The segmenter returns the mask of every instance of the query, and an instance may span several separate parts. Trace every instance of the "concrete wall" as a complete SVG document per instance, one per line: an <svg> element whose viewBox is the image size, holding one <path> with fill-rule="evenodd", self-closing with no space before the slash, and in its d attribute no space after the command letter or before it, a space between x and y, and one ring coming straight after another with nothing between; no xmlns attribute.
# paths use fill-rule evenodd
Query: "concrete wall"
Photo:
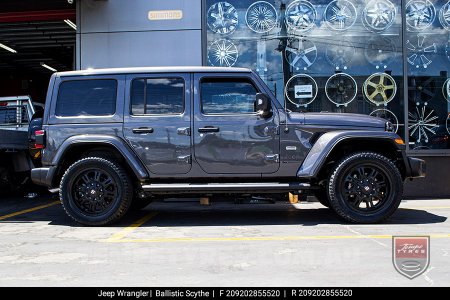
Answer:
<svg viewBox="0 0 450 300"><path fill-rule="evenodd" d="M201 18L201 0L131 0L109 0L105 1L83 0L77 2L77 69L111 67L156 66L187 65L202 65ZM157 10L180 10L184 13L180 20L149 20L148 12Z"/></svg>

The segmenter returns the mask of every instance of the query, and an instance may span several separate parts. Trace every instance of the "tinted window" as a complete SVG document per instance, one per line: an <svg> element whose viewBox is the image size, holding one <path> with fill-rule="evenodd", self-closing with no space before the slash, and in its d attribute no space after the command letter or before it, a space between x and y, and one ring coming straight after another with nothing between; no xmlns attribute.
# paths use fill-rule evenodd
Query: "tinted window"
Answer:
<svg viewBox="0 0 450 300"><path fill-rule="evenodd" d="M241 80L237 79L207 79L202 81L201 87L202 111L206 114L220 114L253 113L254 111L253 105L255 100L256 90L252 83L244 79Z"/></svg>
<svg viewBox="0 0 450 300"><path fill-rule="evenodd" d="M179 114L183 112L184 108L184 80L181 78L151 78L147 79L136 79L132 81L131 96L131 113L135 115L152 114Z"/></svg>
<svg viewBox="0 0 450 300"><path fill-rule="evenodd" d="M105 80L101 79L96 80L89 80L67 81L60 84L56 108L56 116L99 116L112 115L115 113L117 89L117 84L116 80L110 79Z"/></svg>

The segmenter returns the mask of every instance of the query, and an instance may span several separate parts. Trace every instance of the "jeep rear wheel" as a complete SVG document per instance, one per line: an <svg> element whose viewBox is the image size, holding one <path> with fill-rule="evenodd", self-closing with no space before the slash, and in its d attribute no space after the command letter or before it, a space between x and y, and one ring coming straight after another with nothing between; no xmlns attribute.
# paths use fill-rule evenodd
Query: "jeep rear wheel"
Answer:
<svg viewBox="0 0 450 300"><path fill-rule="evenodd" d="M60 190L60 196L61 202L67 214L76 221L83 224L93 226L98 226L110 224L119 220L128 210L131 204L133 196L132 181L122 167L106 159L95 157L90 157L79 160L69 167L61 179Z"/></svg>
<svg viewBox="0 0 450 300"><path fill-rule="evenodd" d="M349 155L339 162L333 170L328 183L329 198L331 207L335 210L338 215L348 221L356 223L375 223L380 222L388 218L395 212L399 205L402 197L403 183L401 175L394 163L387 158L379 154L371 152L362 152Z"/></svg>

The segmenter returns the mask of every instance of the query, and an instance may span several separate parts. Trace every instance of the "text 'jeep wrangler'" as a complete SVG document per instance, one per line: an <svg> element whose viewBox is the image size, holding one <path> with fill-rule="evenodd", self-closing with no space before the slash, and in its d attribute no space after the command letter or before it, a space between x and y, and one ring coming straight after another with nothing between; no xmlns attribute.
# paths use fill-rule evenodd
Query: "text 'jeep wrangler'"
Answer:
<svg viewBox="0 0 450 300"><path fill-rule="evenodd" d="M424 177L425 161L405 156L405 143L393 130L392 124L382 119L357 114L301 113L286 112L261 79L248 69L201 67L166 67L93 70L56 73L51 78L42 127L36 137L36 143L42 145L42 168L32 169L32 178L35 183L59 189L61 202L68 215L78 222L89 225L104 225L117 221L133 206L145 205L151 200L162 196L185 195L219 195L223 196L300 193L312 193L326 206L330 207L340 216L349 222L370 223L383 221L396 211L402 197L403 182L405 178Z"/></svg>

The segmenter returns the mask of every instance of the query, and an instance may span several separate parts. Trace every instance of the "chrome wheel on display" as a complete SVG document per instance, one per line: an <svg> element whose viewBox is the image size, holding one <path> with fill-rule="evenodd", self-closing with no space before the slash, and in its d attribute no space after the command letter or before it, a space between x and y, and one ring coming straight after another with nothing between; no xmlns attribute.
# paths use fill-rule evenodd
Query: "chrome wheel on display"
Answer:
<svg viewBox="0 0 450 300"><path fill-rule="evenodd" d="M439 20L441 24L446 30L450 30L450 1L449 1L443 5L439 12Z"/></svg>
<svg viewBox="0 0 450 300"><path fill-rule="evenodd" d="M435 135L438 127L438 117L433 109L429 108L425 105L420 106L416 106L414 111L408 111L408 121L409 125L408 127L410 136L414 138L419 145L422 142L428 143L429 139L429 135Z"/></svg>
<svg viewBox="0 0 450 300"><path fill-rule="evenodd" d="M336 70L347 70L350 63L356 52L355 47L349 42L344 40L340 40L336 45L328 46L326 50L325 56L328 62L335 67Z"/></svg>
<svg viewBox="0 0 450 300"><path fill-rule="evenodd" d="M421 31L430 26L433 22L436 16L436 11L434 5L430 1L426 0L410 0L406 5L406 23L408 31Z"/></svg>
<svg viewBox="0 0 450 300"><path fill-rule="evenodd" d="M357 18L357 12L355 7L352 2L345 0L334 0L327 5L324 12L324 18L326 23L331 29L341 31L346 30L353 26Z"/></svg>
<svg viewBox="0 0 450 300"><path fill-rule="evenodd" d="M264 1L259 1L252 4L247 10L245 20L246 18L246 23L249 28L253 31L257 33L264 33L268 32L274 28L277 24L278 15L277 11L271 3Z"/></svg>
<svg viewBox="0 0 450 300"><path fill-rule="evenodd" d="M305 70L312 65L316 61L317 55L317 47L312 41L300 38L292 38L288 40L288 46L287 44L285 55L286 55L286 59L291 66L298 70L302 69Z"/></svg>
<svg viewBox="0 0 450 300"><path fill-rule="evenodd" d="M397 116L391 111L387 109L377 109L370 113L370 116L372 116L384 119L392 123L394 127L394 132L396 133L398 130L399 124Z"/></svg>
<svg viewBox="0 0 450 300"><path fill-rule="evenodd" d="M447 117L446 122L446 129L448 134L450 135L450 113Z"/></svg>
<svg viewBox="0 0 450 300"><path fill-rule="evenodd" d="M304 32L310 30L314 25L314 23L317 17L317 12L313 5L308 1L298 0L293 2L287 7L285 15L285 21L289 29L296 31Z"/></svg>
<svg viewBox="0 0 450 300"><path fill-rule="evenodd" d="M385 30L392 26L395 20L396 14L396 8L393 3L388 0L371 0L365 7L362 14L362 20L364 25L367 29L371 31L380 32Z"/></svg>
<svg viewBox="0 0 450 300"><path fill-rule="evenodd" d="M327 81L325 87L325 92L328 99L338 107L342 106L346 107L351 102L354 100L357 94L357 84L353 77L345 73L338 73L331 76Z"/></svg>
<svg viewBox="0 0 450 300"><path fill-rule="evenodd" d="M297 108L302 107L306 107L314 101L317 95L318 91L318 87L316 81L310 76L306 74L299 74L291 77L288 81L285 88L285 95L289 102L295 105Z"/></svg>
<svg viewBox="0 0 450 300"><path fill-rule="evenodd" d="M377 106L384 105L392 101L396 94L397 88L396 83L392 76L384 73L375 73L368 77L364 83L363 87L363 91L366 99Z"/></svg>
<svg viewBox="0 0 450 300"><path fill-rule="evenodd" d="M238 58L238 51L236 46L231 42L227 40L222 39L222 40L215 41L209 46L208 51L208 60L211 66L229 67L233 66L236 62Z"/></svg>
<svg viewBox="0 0 450 300"><path fill-rule="evenodd" d="M396 56L396 47L393 41L387 37L383 36L375 36L369 40L366 46L364 51L365 57L368 62L376 67L376 69L385 69L388 67L389 63L393 61Z"/></svg>
<svg viewBox="0 0 450 300"><path fill-rule="evenodd" d="M408 39L406 42L406 46L408 51L407 59L408 63L416 67L417 69L421 67L425 69L433 62L430 58L433 54L437 53L437 47L435 43L429 43L425 42L426 36L424 35L417 35L416 41L412 41Z"/></svg>
<svg viewBox="0 0 450 300"><path fill-rule="evenodd" d="M237 11L234 6L227 2L218 2L210 6L207 13L207 24L211 31L221 34L229 34L233 33L236 29L238 24L238 15Z"/></svg>

